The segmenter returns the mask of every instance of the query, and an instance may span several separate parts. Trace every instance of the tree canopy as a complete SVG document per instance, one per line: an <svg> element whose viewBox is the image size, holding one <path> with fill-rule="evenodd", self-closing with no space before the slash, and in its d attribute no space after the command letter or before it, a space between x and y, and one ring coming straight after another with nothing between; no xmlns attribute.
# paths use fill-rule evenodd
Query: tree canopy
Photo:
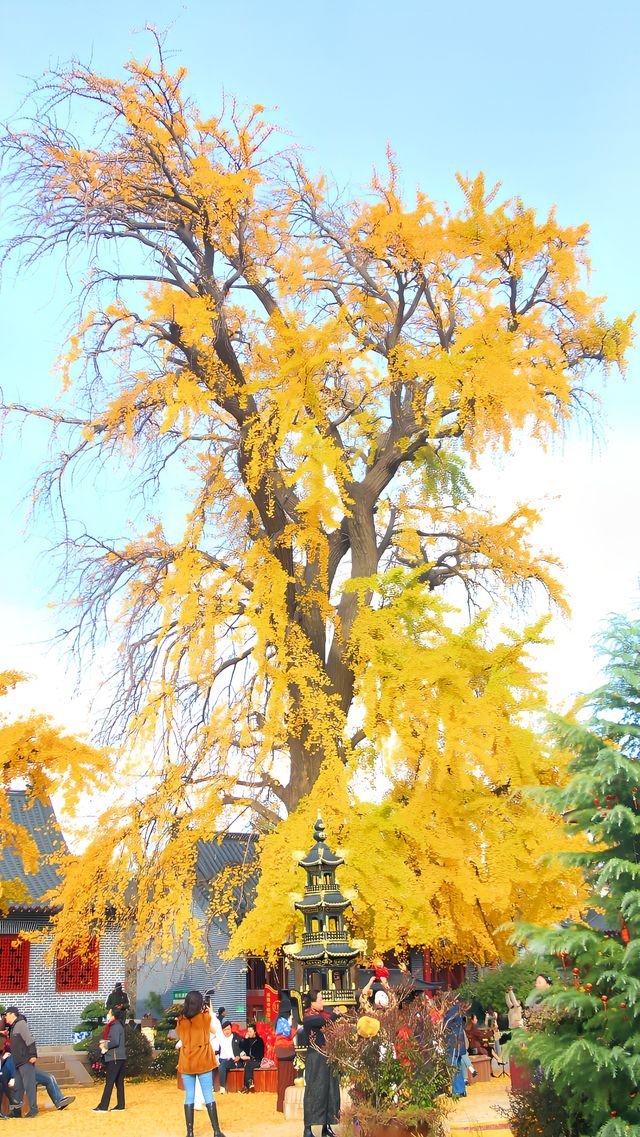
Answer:
<svg viewBox="0 0 640 1137"><path fill-rule="evenodd" d="M171 511L124 535L66 518L72 619L66 630L82 653L108 634L119 644L106 736L149 757L135 796L111 813L112 900L123 922L138 918L141 937L171 950L167 919L188 919L181 893L193 881L195 842L243 815L265 828L258 907L244 923L245 942L270 951L286 932L292 842L302 848L320 798L331 840L340 837L358 853L356 917L378 948L407 940L493 959L504 914L554 912L575 897L575 879L561 899L543 884L538 857L556 844L558 825L527 798L523 787L559 779L560 771L530 730L543 690L526 659L542 628L490 638L483 605L539 589L563 605L554 557L535 551L531 534L538 515L526 502L499 519L475 500L469 470L482 454L512 448L523 430L544 442L588 396L590 371L622 364L632 322L606 319L600 301L585 292L587 226L566 227L473 178L459 177L460 209L439 205L420 190L408 204L394 155L360 199L341 200L327 178L312 173L258 105L244 111L235 101L203 114L188 96L186 71L166 68L160 44L158 62L131 62L117 79L76 63L50 74L35 88L35 114L7 131L4 142L8 188L15 207L15 236L7 251L28 266L62 250L82 311L60 360L63 394L56 407L10 406L7 413L34 415L51 423L57 454L38 480L38 494L63 503L69 482L118 461L130 464L131 487L152 502L158 485L172 491ZM69 876L64 919L82 926L84 897L95 903L96 850L92 845ZM385 777L389 792L384 803L365 805L357 785ZM121 885L134 874L137 896Z"/></svg>
<svg viewBox="0 0 640 1137"><path fill-rule="evenodd" d="M587 1133L600 1137L618 1137L640 1131L640 1104L636 1093L640 1056L640 803L640 620L621 616L613 618L600 644L606 663L606 682L588 699L589 720L564 719L556 722L558 741L571 752L570 777L564 788L549 792L555 807L565 812L579 849L562 857L580 866L591 888L596 918L551 929L523 927L518 937L557 966L562 983L550 988L539 1012L514 1039L530 1061L540 1063L562 1104L571 1137Z"/></svg>
<svg viewBox="0 0 640 1137"><path fill-rule="evenodd" d="M71 813L77 808L81 793L98 782L107 765L106 755L80 739L71 736L56 728L47 716L34 713L26 717L12 718L0 714L0 848L19 857L27 874L37 873L39 866L39 852L33 837L12 813L9 794L14 785L26 785L30 799L48 801L54 792L65 809ZM4 914L11 905L28 899L22 880L0 880L0 914ZM15 671L0 672L0 698L7 696L26 677Z"/></svg>

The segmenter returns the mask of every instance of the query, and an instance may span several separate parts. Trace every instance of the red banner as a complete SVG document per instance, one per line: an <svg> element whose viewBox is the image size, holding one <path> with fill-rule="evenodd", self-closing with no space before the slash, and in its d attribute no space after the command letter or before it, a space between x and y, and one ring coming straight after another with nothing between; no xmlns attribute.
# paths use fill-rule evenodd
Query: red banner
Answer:
<svg viewBox="0 0 640 1137"><path fill-rule="evenodd" d="M266 1022L272 1022L276 1019L279 1001L278 991L266 983L264 986L264 1013Z"/></svg>

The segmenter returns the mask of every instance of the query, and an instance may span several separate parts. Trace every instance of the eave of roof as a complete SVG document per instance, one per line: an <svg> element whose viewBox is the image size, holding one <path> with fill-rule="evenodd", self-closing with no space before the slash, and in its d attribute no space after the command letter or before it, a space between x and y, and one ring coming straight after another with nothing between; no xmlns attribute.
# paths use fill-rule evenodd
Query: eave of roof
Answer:
<svg viewBox="0 0 640 1137"><path fill-rule="evenodd" d="M23 902L10 904L10 912L24 914L29 913L50 914L57 909L41 901L44 895L60 886L60 869L50 858L65 855L68 849L50 801L42 801L30 797L28 790L11 790L8 794L11 819L14 824L23 828L34 841L41 860L35 873L26 873L21 857L12 850L5 847L0 851L0 880L8 882L21 882L25 887L27 894Z"/></svg>

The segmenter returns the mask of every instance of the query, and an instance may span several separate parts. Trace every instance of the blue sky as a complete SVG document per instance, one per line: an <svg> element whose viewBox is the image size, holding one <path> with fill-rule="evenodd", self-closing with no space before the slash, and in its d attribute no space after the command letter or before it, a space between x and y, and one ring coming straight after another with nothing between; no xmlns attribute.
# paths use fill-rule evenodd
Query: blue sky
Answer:
<svg viewBox="0 0 640 1137"><path fill-rule="evenodd" d="M636 2L547 2L528 7L500 2L456 4L346 0L315 5L206 0L178 3L113 0L105 5L30 0L3 10L3 45L0 51L0 117L10 119L33 78L54 63L76 57L105 72L116 72L127 58L150 51L149 37L140 32L146 22L171 29L166 47L171 59L190 70L192 94L202 106L217 107L222 92L274 108L277 121L307 150L307 160L355 194L367 182L373 165L383 165L387 142L396 150L407 191L418 184L436 200L455 198L455 171L484 174L545 212L554 202L563 223L590 222L594 290L609 297L609 312L623 315L637 307L640 228L638 221L640 74L640 5ZM573 653L580 657L576 681L589 683L588 641L607 611L633 603L640 562L640 541L626 531L640 504L633 474L640 421L638 354L633 354L626 382L612 380L603 396L606 431L596 452L587 434L576 433L543 464L525 448L509 465L509 487L526 497L559 491L562 502L551 505L544 535L565 560L576 613L574 624L560 631L567 642L555 682L559 692ZM15 437L6 444L0 466L3 488L0 506L5 551L0 563L1 666L15 660L51 674L35 649L20 646L51 633L49 528L44 524L28 539L23 538L21 495L25 493L44 438L29 430L19 452ZM50 370L65 333L70 285L54 265L6 279L0 296L1 384L6 396L52 400L57 385Z"/></svg>

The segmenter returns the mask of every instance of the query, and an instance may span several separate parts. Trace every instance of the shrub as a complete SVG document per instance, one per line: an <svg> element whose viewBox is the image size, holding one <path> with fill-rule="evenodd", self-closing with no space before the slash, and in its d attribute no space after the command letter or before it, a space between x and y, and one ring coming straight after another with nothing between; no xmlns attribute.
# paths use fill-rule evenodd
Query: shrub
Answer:
<svg viewBox="0 0 640 1137"><path fill-rule="evenodd" d="M131 1077L141 1076L148 1073L153 1059L153 1049L143 1033L128 1023L125 1027L125 1041L127 1056L126 1072ZM102 1026L94 1031L86 1046L91 1072L97 1079L105 1076L104 1062L99 1047L99 1043L105 1033Z"/></svg>
<svg viewBox="0 0 640 1137"><path fill-rule="evenodd" d="M542 964L536 956L527 955L510 963L503 964L493 969L480 979L474 981L468 980L461 986L458 993L465 999L472 1001L474 1013L484 1013L489 1005L500 1014L506 1013L505 992L509 985L513 986L515 994L523 1005L527 997L534 987L536 977L541 971L545 973L549 970L549 963Z"/></svg>
<svg viewBox="0 0 640 1137"><path fill-rule="evenodd" d="M150 991L145 1000L145 1007L150 1014L159 1020L163 1019L164 1011L161 995L154 991Z"/></svg>
<svg viewBox="0 0 640 1137"><path fill-rule="evenodd" d="M160 1078L174 1078L176 1075L179 1053L172 1044L171 1048L162 1049L155 1052L150 1066L148 1072L150 1076Z"/></svg>
<svg viewBox="0 0 640 1137"><path fill-rule="evenodd" d="M103 1000L97 999L87 1004L80 1014L80 1021L74 1028L75 1033L88 1030L93 1031L106 1019L106 1005Z"/></svg>
<svg viewBox="0 0 640 1137"><path fill-rule="evenodd" d="M582 1126L570 1118L564 1103L555 1090L552 1079L539 1076L528 1089L509 1092L509 1109L502 1111L508 1118L514 1137L578 1137L583 1131Z"/></svg>
<svg viewBox="0 0 640 1137"><path fill-rule="evenodd" d="M351 1107L344 1112L343 1122L358 1122L361 1132L367 1132L374 1124L400 1125L432 1133L440 1132L444 1097L451 1090L451 1073L446 1051L444 1014L453 999L449 994L439 995L437 1005L421 995L401 1007L403 995L408 994L408 989L397 988L390 992L388 1007L362 1005L356 1022L352 1016L344 1016L329 1024L324 1031L326 1042L322 1049L334 1071L350 1083Z"/></svg>

